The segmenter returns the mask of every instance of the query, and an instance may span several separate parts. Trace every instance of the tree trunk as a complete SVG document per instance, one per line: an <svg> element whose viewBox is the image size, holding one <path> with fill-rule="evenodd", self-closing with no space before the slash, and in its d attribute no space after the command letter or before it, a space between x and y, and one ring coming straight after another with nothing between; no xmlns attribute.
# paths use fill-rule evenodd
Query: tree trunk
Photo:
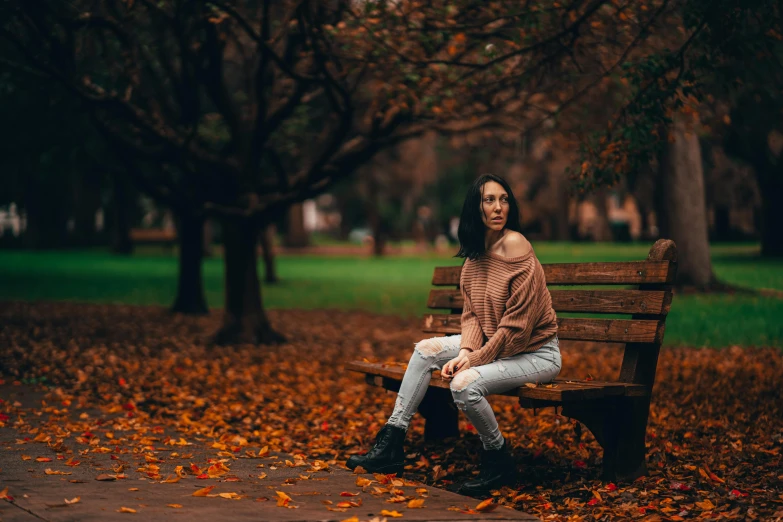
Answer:
<svg viewBox="0 0 783 522"><path fill-rule="evenodd" d="M766 257L783 257L783 214L783 173L769 173L764 180L758 175L762 202L761 215L761 256Z"/></svg>
<svg viewBox="0 0 783 522"><path fill-rule="evenodd" d="M212 222L208 219L204 220L203 233L203 257L211 257L212 255L213 229Z"/></svg>
<svg viewBox="0 0 783 522"><path fill-rule="evenodd" d="M262 228L259 239L262 247L262 253L265 270L265 282L270 284L277 283L279 280L276 271L274 244L274 226L270 224Z"/></svg>
<svg viewBox="0 0 783 522"><path fill-rule="evenodd" d="M180 313L196 315L209 313L204 293L202 274L204 223L203 217L183 216L178 216L177 225L177 230L180 248L179 253L179 270L177 294L171 309L172 313Z"/></svg>
<svg viewBox="0 0 783 522"><path fill-rule="evenodd" d="M35 172L29 172L26 177L25 191L23 204L27 225L23 237L23 243L27 248L40 249L62 248L66 246L67 240L67 230L66 226L68 215L66 204L67 198L62 197L63 193L59 187L53 190L40 180Z"/></svg>
<svg viewBox="0 0 783 522"><path fill-rule="evenodd" d="M605 188L596 189L593 197L591 198L596 208L596 218L594 222L593 233L593 240L597 242L607 242L612 240L612 235L608 217L607 200L607 193Z"/></svg>
<svg viewBox="0 0 783 522"><path fill-rule="evenodd" d="M675 139L667 145L660 161L662 190L662 213L659 217L662 227L676 244L679 254L677 281L677 286L694 286L700 290L708 290L716 281L712 269L710 255L704 182L700 144L695 133L688 131L683 123L678 121L671 130Z"/></svg>
<svg viewBox="0 0 783 522"><path fill-rule="evenodd" d="M127 180L121 175L114 176L113 199L113 214L111 237L112 237L111 246L112 251L119 254L128 255L132 254L133 250L133 244L130 237L130 221L131 217L130 207L132 204Z"/></svg>
<svg viewBox="0 0 783 522"><path fill-rule="evenodd" d="M293 248L303 248L310 245L309 236L304 225L304 207L303 203L298 203L293 205L289 208L286 226L285 243L286 247Z"/></svg>
<svg viewBox="0 0 783 522"><path fill-rule="evenodd" d="M558 201L557 207L552 217L552 239L558 241L566 241L570 239L569 220L569 208L571 197L565 180L558 180L556 190Z"/></svg>
<svg viewBox="0 0 783 522"><path fill-rule="evenodd" d="M724 241L729 241L731 237L730 208L726 205L715 205L713 210L714 214L713 237L715 241L719 242Z"/></svg>
<svg viewBox="0 0 783 522"><path fill-rule="evenodd" d="M83 247L95 246L98 242L98 236L95 223L96 213L101 205L100 197L102 177L100 171L94 168L87 170L78 176L74 176L74 182L72 187L74 203L73 207L74 229L71 235L71 242L74 246Z"/></svg>
<svg viewBox="0 0 783 522"><path fill-rule="evenodd" d="M215 342L220 345L240 343L263 344L276 344L284 341L283 337L273 330L262 306L261 291L257 269L257 252L256 248L260 228L258 224L246 218L237 218L224 220L223 229L225 280L225 305L223 325L215 337Z"/></svg>

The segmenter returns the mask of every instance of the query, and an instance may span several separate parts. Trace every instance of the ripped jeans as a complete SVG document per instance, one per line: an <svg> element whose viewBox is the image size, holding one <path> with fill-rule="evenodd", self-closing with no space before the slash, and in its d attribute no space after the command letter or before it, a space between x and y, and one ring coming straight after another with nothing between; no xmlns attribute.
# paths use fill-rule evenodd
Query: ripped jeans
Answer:
<svg viewBox="0 0 783 522"><path fill-rule="evenodd" d="M504 440L491 407L485 397L490 394L498 394L522 386L526 383L548 383L558 375L562 365L557 334L535 352L523 353L459 372L449 384L455 404L464 412L477 431L485 449L498 449L503 446ZM461 335L425 339L416 345L401 383L393 413L388 420L390 424L407 430L411 419L427 390L433 371L441 368L450 360L457 356L460 350Z"/></svg>

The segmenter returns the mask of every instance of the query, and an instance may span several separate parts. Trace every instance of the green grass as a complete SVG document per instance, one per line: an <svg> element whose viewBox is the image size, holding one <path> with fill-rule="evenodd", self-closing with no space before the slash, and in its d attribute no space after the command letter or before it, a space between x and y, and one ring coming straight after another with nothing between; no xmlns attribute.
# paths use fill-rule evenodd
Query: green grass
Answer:
<svg viewBox="0 0 783 522"><path fill-rule="evenodd" d="M129 258L115 256L102 251L48 252L0 251L0 300L63 300L93 302L167 305L172 302L176 288L177 261L170 253L150 247ZM424 313L433 267L460 263L457 259L433 254L419 257L351 258L300 256L281 256L278 260L279 284L264 287L263 298L268 308L327 308L358 309L409 316ZM783 298L740 295L684 296L675 298L667 324L666 343L702 346L755 345L783 345ZM783 261L760 260L757 246L732 244L712 247L713 266L718 277L728 282L749 287L783 290ZM542 262L572 262L638 260L645 258L650 244L619 245L603 244L535 243L536 251ZM204 284L210 307L221 307L223 303L223 261L213 257L204 262Z"/></svg>

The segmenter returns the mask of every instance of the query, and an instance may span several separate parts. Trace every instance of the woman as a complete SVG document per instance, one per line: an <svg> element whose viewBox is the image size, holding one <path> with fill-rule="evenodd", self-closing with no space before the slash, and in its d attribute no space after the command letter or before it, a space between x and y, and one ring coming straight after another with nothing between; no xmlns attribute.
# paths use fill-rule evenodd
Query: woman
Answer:
<svg viewBox="0 0 783 522"><path fill-rule="evenodd" d="M352 456L346 464L351 469L361 466L369 472L402 473L404 462L403 440L412 417L425 394L433 371L440 368L443 379L451 381L450 386L455 403L475 427L483 445L479 476L461 486L460 493L479 494L506 484L515 476L516 468L485 395L502 393L529 383L544 383L555 379L561 367L556 318L542 268L530 244L520 232L519 211L510 187L502 178L492 175L483 175L471 186L464 203L458 231L460 246L457 256L466 258L461 273L460 286L464 304L461 320L461 335L425 339L417 344L404 375L393 412L380 432L373 448L365 456Z"/></svg>

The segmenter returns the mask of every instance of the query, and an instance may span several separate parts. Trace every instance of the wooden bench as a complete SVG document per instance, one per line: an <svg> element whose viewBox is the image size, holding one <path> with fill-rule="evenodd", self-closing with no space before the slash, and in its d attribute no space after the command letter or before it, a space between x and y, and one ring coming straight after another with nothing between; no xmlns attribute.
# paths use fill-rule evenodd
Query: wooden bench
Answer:
<svg viewBox="0 0 783 522"><path fill-rule="evenodd" d="M551 385L518 388L505 394L519 398L520 405L526 408L561 407L562 414L579 421L589 428L603 449L603 475L606 480L627 481L646 474L645 450L645 434L659 351L664 335L665 321L672 299L671 287L675 278L677 263L676 245L670 240L659 240L652 247L646 261L549 264L543 265L548 286L585 285L631 285L631 289L550 289L554 309L557 313L624 314L629 318L558 317L559 339L625 344L623 361L616 381L606 382L559 378ZM431 289L427 306L432 309L448 309L450 313L424 315L423 330L426 334L458 335L463 301L458 287L461 267L436 267L431 284L452 289ZM426 395L418 411L426 418L425 439L430 440L458 435L458 412L453 402L447 381L442 380L438 372L434 372ZM404 373L404 364L384 364L353 361L345 368L364 374L369 384L397 392ZM564 363L565 373L569 370L566 359Z"/></svg>

